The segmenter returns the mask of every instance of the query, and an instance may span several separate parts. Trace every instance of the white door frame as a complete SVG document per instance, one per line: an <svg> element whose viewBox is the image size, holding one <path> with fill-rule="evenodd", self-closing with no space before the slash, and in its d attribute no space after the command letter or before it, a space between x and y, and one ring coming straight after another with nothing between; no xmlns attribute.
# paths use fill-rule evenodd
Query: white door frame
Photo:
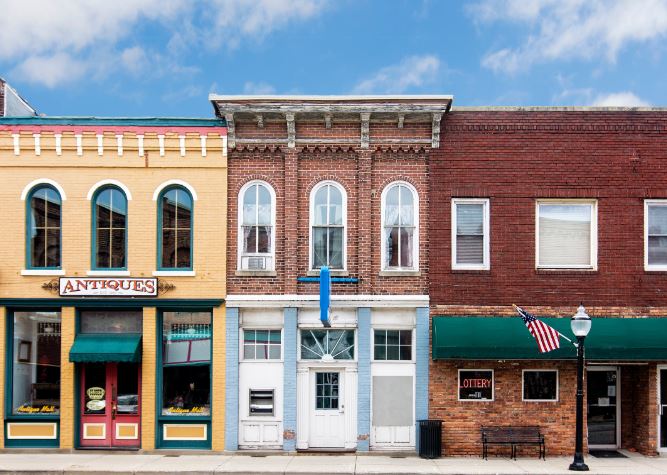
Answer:
<svg viewBox="0 0 667 475"><path fill-rule="evenodd" d="M667 453L667 447L660 447L661 435L661 429L662 431L661 422L661 396L662 398L661 389L661 370L667 370L667 364L658 364L657 367L657 406L657 444L656 442L657 451L661 453Z"/></svg>
<svg viewBox="0 0 667 475"><path fill-rule="evenodd" d="M589 449L618 449L621 445L621 367L616 365L599 366L597 365L591 365L586 367L586 371L616 371L616 444L587 445ZM588 392L586 391L587 398L586 405L588 409ZM587 411L586 411L588 419L588 410Z"/></svg>

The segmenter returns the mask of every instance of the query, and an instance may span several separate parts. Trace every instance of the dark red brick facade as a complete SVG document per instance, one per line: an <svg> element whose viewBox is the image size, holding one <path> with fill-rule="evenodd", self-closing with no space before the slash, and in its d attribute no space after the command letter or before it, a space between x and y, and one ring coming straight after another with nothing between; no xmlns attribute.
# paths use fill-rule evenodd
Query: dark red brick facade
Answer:
<svg viewBox="0 0 667 475"><path fill-rule="evenodd" d="M667 273L644 271L644 199L667 198L667 113L656 111L461 110L444 116L441 144L430 156L431 216L429 233L430 251L430 292L432 315L480 315L513 316L512 302L526 307L541 316L572 316L581 301L593 317L667 316ZM574 413L575 369L574 363L431 361L430 415L444 420L444 454L480 454L479 427L484 424L539 424L546 434L548 454L571 454L574 446ZM535 260L536 200L548 198L583 198L597 200L597 270L537 270ZM657 453L657 379L656 362L637 366L621 365L621 447L649 454ZM452 271L451 258L451 198L488 198L490 203L490 271ZM530 403L521 401L521 369L551 366L560 369L559 403ZM496 398L495 402L457 402L457 372L458 368L491 368L496 370Z"/></svg>

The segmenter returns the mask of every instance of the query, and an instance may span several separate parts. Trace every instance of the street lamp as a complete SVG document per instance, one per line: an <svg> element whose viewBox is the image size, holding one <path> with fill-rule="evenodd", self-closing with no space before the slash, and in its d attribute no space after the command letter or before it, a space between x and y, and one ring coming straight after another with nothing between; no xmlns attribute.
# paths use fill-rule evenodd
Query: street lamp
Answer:
<svg viewBox="0 0 667 475"><path fill-rule="evenodd" d="M577 382L576 405L576 438L574 460L569 466L569 470L578 471L588 471L589 467L584 463L583 450L583 374L584 352L584 340L591 328L591 320L582 303L578 308L577 313L571 318L571 327L572 331L577 338Z"/></svg>

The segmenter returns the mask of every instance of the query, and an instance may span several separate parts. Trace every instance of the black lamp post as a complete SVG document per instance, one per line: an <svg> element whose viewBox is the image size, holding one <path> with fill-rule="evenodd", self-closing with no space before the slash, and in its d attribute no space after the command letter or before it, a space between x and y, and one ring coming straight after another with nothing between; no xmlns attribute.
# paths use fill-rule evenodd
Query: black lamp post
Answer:
<svg viewBox="0 0 667 475"><path fill-rule="evenodd" d="M583 381L584 359L584 341L591 328L591 320L582 304L578 308L577 313L571 318L571 327L572 331L577 338L577 382L576 405L576 438L574 460L569 466L569 470L578 471L588 471L589 467L584 463L583 448Z"/></svg>

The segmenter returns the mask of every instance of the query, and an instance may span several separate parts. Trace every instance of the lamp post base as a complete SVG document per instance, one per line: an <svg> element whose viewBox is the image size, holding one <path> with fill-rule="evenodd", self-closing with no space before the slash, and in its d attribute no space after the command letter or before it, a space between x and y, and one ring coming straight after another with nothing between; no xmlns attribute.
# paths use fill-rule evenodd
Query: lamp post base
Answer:
<svg viewBox="0 0 667 475"><path fill-rule="evenodd" d="M576 460L576 456L574 462L570 464L569 469L569 470L574 471L589 471L589 467L584 463L583 458L580 460Z"/></svg>

